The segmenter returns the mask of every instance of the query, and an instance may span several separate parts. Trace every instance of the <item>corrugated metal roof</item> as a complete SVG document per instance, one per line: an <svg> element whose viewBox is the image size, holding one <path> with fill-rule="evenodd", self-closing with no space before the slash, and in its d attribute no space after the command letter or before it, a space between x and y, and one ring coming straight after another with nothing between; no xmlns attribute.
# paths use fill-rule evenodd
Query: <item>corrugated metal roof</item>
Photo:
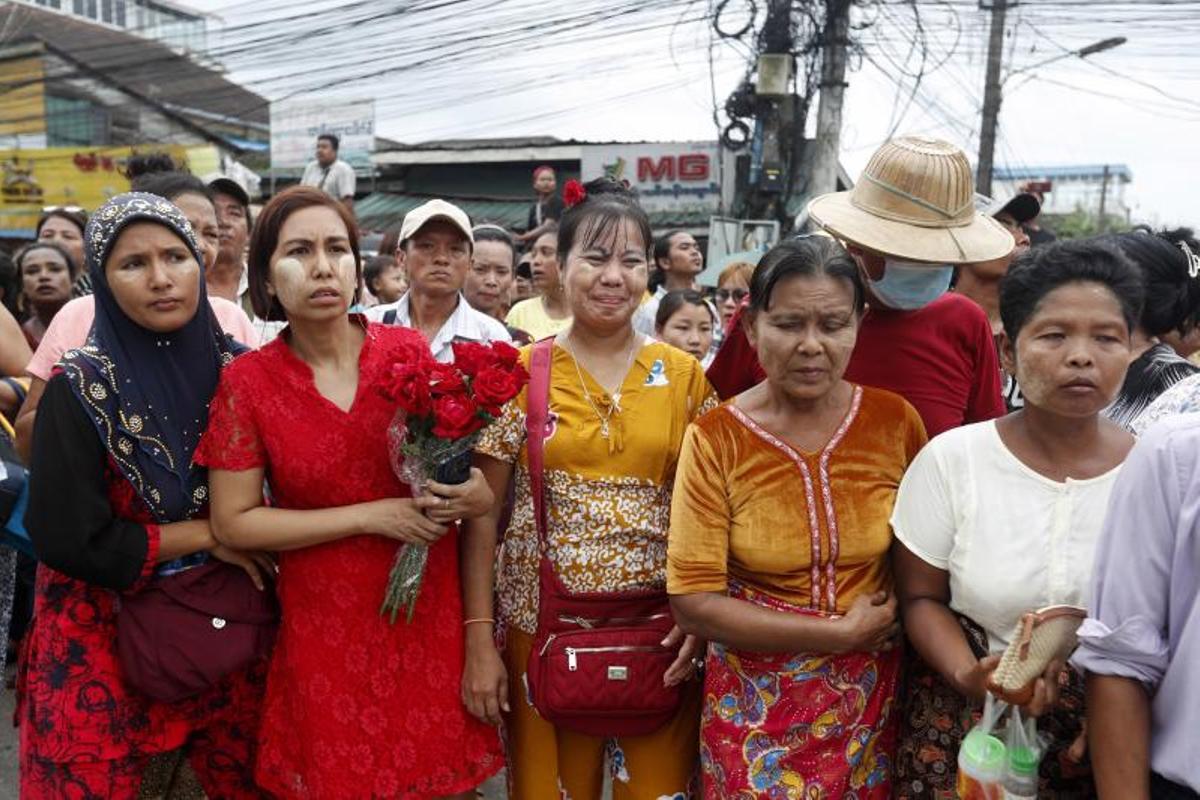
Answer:
<svg viewBox="0 0 1200 800"><path fill-rule="evenodd" d="M102 78L160 103L169 103L262 125L269 125L269 103L264 98L233 82L221 73L171 49L166 44L65 14L25 4L0 3L0 30L6 31L6 44L35 39L79 62Z"/></svg>
<svg viewBox="0 0 1200 800"><path fill-rule="evenodd" d="M382 192L375 192L355 202L355 214L362 228L373 230L384 230L393 225L399 224L407 213L433 197L426 195L402 194ZM486 222L502 225L508 228L524 228L532 200L510 200L475 198L458 198L443 196L446 200L462 208L475 224Z"/></svg>
<svg viewBox="0 0 1200 800"><path fill-rule="evenodd" d="M384 230L401 222L405 214L433 197L433 195L424 195L375 192L355 202L355 213L362 228L366 230ZM440 197L461 207L475 224L486 222L498 224L510 229L523 230L526 224L533 199L465 198L442 195ZM710 214L706 213L653 212L649 214L651 225L657 231L675 228L708 230Z"/></svg>

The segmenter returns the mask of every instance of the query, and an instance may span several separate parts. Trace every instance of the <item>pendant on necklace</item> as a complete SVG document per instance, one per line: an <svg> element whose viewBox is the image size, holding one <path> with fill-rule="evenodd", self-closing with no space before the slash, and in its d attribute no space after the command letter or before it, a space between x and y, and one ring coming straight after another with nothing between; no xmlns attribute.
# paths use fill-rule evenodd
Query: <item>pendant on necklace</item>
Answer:
<svg viewBox="0 0 1200 800"><path fill-rule="evenodd" d="M608 419L601 419L600 426L600 433L603 439L608 439L610 435L609 424Z"/></svg>

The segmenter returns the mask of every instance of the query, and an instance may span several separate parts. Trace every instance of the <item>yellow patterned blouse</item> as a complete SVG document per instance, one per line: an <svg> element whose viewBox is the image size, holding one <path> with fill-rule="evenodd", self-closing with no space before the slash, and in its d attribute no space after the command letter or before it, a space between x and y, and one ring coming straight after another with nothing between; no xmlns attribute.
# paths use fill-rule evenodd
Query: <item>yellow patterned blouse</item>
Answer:
<svg viewBox="0 0 1200 800"><path fill-rule="evenodd" d="M661 342L644 345L621 389L620 412L612 415L608 439L602 437L600 419L583 395L580 376L597 407L607 409L610 397L586 371L578 369L570 353L556 345L553 352L549 408L552 432L545 444L545 487L551 560L565 585L573 591L614 591L665 586L668 526L673 478L684 432L691 421L717 405L717 398L694 357ZM515 504L505 539L499 578L499 606L504 622L532 635L536 632L538 601L538 550L525 448L525 413L527 398L524 390L483 434L476 451L515 465ZM522 362L528 366L531 347L522 349Z"/></svg>

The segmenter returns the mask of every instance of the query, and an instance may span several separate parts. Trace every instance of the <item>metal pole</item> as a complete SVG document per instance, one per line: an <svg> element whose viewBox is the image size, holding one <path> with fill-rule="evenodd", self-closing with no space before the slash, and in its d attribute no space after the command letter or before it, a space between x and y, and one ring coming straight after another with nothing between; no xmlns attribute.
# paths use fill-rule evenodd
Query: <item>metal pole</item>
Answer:
<svg viewBox="0 0 1200 800"><path fill-rule="evenodd" d="M976 181L977 192L991 196L993 163L998 116L1002 100L1001 75L1004 27L1008 0L993 0L985 85L980 134L980 141Z"/></svg>
<svg viewBox="0 0 1200 800"><path fill-rule="evenodd" d="M1101 233L1106 232L1108 228L1107 221L1107 194L1110 178L1110 167L1106 163L1103 168L1102 187L1099 206L1099 214L1098 229Z"/></svg>
<svg viewBox="0 0 1200 800"><path fill-rule="evenodd" d="M836 191L844 93L847 85L845 81L851 0L828 0L823 46L822 69L815 148L809 191L810 196Z"/></svg>
<svg viewBox="0 0 1200 800"><path fill-rule="evenodd" d="M761 135L759 163L761 167L757 186L751 186L746 209L753 218L775 217L786 204L786 198L780 198L780 190L785 187L787 175L781 172L791 141L792 130L790 115L783 113L781 98L759 96L756 114ZM763 54L789 54L793 47L791 24L791 0L770 0L763 30ZM772 189L764 189L764 185L769 183Z"/></svg>

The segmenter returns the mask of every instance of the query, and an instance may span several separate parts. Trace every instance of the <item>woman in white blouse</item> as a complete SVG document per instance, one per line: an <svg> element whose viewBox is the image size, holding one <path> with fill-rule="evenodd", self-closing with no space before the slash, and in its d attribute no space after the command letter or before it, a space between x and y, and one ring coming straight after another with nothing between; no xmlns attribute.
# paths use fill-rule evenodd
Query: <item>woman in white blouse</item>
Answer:
<svg viewBox="0 0 1200 800"><path fill-rule="evenodd" d="M937 436L917 457L902 481L893 515L895 571L905 630L923 664L910 675L896 783L899 798L936 798L953 789L958 741L985 695L987 681L1023 612L1054 604L1087 605L1093 555L1114 478L1134 439L1100 414L1121 388L1130 352L1130 335L1142 302L1142 283L1136 267L1118 252L1096 242L1068 242L1032 251L1011 268L1001 288L1002 360L1021 385L1026 399L1024 409L1000 419L966 426ZM1050 743L1041 768L1041 799L1093 795L1089 770L1082 763L1082 683L1055 663L1039 681L1026 713L1042 717L1039 727Z"/></svg>

